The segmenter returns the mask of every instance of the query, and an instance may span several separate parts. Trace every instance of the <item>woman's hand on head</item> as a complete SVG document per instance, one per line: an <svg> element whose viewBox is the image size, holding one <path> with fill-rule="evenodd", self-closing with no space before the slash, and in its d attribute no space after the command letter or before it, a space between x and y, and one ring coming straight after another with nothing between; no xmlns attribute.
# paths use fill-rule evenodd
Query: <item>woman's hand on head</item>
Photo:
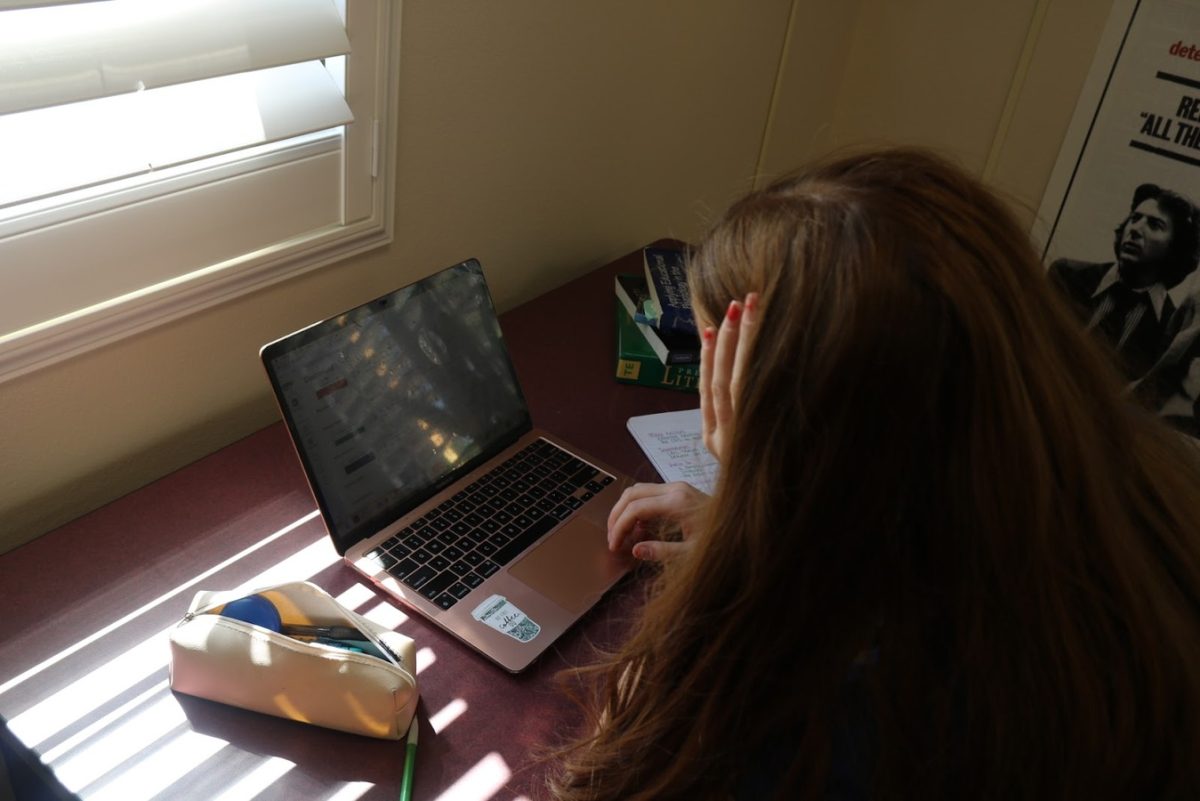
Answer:
<svg viewBox="0 0 1200 801"><path fill-rule="evenodd" d="M665 484L638 483L627 487L611 511L608 520L608 544L611 551L617 552L630 551L635 558L652 561L661 561L675 556L689 548L695 512L707 498L706 494L684 482L674 482ZM679 528L682 535L680 542L657 539L658 531L664 528Z"/></svg>
<svg viewBox="0 0 1200 801"><path fill-rule="evenodd" d="M700 398L703 439L706 447L719 461L723 458L735 419L736 406L758 322L758 293L748 293L743 301L734 300L729 305L718 329L707 325L701 333Z"/></svg>

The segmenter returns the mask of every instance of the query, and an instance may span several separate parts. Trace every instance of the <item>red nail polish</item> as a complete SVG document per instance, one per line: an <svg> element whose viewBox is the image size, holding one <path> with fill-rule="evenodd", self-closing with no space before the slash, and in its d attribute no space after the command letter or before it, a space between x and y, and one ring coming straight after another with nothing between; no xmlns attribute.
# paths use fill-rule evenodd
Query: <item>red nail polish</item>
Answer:
<svg viewBox="0 0 1200 801"><path fill-rule="evenodd" d="M710 344L715 341L716 335L715 329L711 327L706 327L702 333L702 337Z"/></svg>
<svg viewBox="0 0 1200 801"><path fill-rule="evenodd" d="M746 311L753 311L757 308L758 298L759 297L757 293L751 293L746 296L745 305L744 303Z"/></svg>
<svg viewBox="0 0 1200 801"><path fill-rule="evenodd" d="M727 311L727 319L731 322L735 323L739 321L741 314L741 306L735 301L731 301Z"/></svg>

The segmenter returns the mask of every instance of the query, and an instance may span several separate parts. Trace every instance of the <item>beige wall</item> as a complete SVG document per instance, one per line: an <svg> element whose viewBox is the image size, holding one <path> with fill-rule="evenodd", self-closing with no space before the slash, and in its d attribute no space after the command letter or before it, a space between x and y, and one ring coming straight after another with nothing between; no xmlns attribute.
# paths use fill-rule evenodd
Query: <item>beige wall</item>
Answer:
<svg viewBox="0 0 1200 801"><path fill-rule="evenodd" d="M1031 222L1052 168L1111 5L1107 0L1007 0L1001 3L972 0L847 0L839 3L799 2L780 76L780 90L761 161L763 173L773 174L834 149L889 144L916 144L938 148L988 180Z"/></svg>
<svg viewBox="0 0 1200 801"><path fill-rule="evenodd" d="M1092 0L838 0L616 0L564 3L547 0L411 0L403 4L395 241L388 247L0 385L0 551L17 544L272 422L276 417L255 355L262 342L468 256L480 257L502 310L660 236L695 238L709 218L762 174L773 174L835 147L865 142L918 142L948 150L1030 207L1036 207L1107 12Z"/></svg>

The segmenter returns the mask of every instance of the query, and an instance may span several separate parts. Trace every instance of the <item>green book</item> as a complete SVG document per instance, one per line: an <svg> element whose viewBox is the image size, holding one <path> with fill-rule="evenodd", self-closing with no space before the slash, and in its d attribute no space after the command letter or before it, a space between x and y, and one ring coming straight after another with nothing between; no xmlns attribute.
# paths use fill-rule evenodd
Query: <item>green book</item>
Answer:
<svg viewBox="0 0 1200 801"><path fill-rule="evenodd" d="M615 304L616 314L617 354L615 375L617 382L693 392L698 392L699 378L699 364L664 364L642 334L623 304L619 300Z"/></svg>

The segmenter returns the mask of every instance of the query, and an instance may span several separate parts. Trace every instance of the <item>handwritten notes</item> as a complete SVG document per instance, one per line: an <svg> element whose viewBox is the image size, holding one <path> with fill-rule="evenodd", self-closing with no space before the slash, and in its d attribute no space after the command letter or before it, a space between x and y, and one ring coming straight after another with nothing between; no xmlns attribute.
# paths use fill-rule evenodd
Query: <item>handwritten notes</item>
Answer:
<svg viewBox="0 0 1200 801"><path fill-rule="evenodd" d="M718 464L702 443L700 409L694 409L633 417L628 420L627 427L649 459L664 482L684 481L711 495L715 486Z"/></svg>

